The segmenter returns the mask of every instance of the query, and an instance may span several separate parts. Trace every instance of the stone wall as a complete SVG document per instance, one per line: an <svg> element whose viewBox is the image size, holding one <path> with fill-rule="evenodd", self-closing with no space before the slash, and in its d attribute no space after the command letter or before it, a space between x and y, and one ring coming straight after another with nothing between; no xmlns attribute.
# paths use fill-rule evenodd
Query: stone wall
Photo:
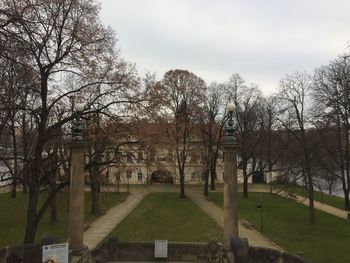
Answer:
<svg viewBox="0 0 350 263"><path fill-rule="evenodd" d="M0 248L0 263L42 263L42 246L35 244L26 245L13 247ZM69 255L69 262L74 263L92 263L93 261L89 250L87 250L80 256L75 256Z"/></svg>
<svg viewBox="0 0 350 263"><path fill-rule="evenodd" d="M153 262L158 260L154 258L154 242L120 242L116 239L111 239L92 252L92 259L89 252L81 257L70 257L70 262L79 263L106 263L110 261L136 261L148 261ZM219 262L220 259L225 261L226 253L221 243L212 242L206 243L196 243L168 242L168 256L166 261L185 262ZM237 258L236 263L309 263L309 261L298 256L285 252L266 248L256 247L250 247L244 246L235 247ZM12 255L16 255L17 257L22 259L22 263L41 263L42 253L42 249L41 245L24 245L24 246L0 248L0 263L7 263L6 258ZM240 243L248 245L245 241ZM10 263L19 263L14 261Z"/></svg>
<svg viewBox="0 0 350 263"><path fill-rule="evenodd" d="M10 247L0 248L0 263L6 263L6 259L12 257L13 259L18 258L18 259L22 259L21 263L41 263L42 255L42 247L39 245L34 245L30 244L28 245L18 246L14 247ZM10 262L13 263L18 263L16 262Z"/></svg>
<svg viewBox="0 0 350 263"><path fill-rule="evenodd" d="M286 251L280 251L268 248L258 247L249 247L249 257L250 261L247 262L252 263L264 263L268 262L275 263L311 263L308 260L299 256L285 252Z"/></svg>
<svg viewBox="0 0 350 263"><path fill-rule="evenodd" d="M154 262L154 242L120 242L116 239L111 239L93 252L93 256L97 263L102 263L110 261L147 261ZM222 246L222 244L214 242L204 243L187 243L168 242L168 254L167 261L186 262L218 262L219 259L225 259L226 254ZM239 258L237 263L310 263L307 260L298 256L276 250L257 247L246 248L247 253L244 252L242 248L238 248L237 251Z"/></svg>

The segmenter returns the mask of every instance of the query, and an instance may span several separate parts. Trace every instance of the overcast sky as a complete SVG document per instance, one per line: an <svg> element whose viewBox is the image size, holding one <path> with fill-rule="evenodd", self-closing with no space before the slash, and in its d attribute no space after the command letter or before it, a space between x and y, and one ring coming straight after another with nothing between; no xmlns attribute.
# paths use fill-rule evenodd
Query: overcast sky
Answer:
<svg viewBox="0 0 350 263"><path fill-rule="evenodd" d="M279 80L286 74L295 71L312 71L315 67L323 65L334 59L339 55L349 51L350 37L350 0L344 0L159 0L101 0L102 6L101 17L104 24L109 25L116 31L121 55L125 60L135 63L140 74L144 74L147 71L156 72L159 79L166 71L177 68L189 70L205 80L208 84L213 81L222 82L227 81L232 73L238 73L249 83L256 83L266 95L277 90Z"/></svg>

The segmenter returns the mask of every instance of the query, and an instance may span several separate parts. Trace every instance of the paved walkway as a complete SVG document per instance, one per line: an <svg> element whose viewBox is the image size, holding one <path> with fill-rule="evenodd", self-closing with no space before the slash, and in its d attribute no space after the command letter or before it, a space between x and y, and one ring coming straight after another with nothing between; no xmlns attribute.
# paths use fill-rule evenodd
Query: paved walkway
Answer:
<svg viewBox="0 0 350 263"><path fill-rule="evenodd" d="M223 209L219 207L212 202L209 202L200 192L194 191L187 191L186 195L197 205L213 219L219 226L223 228L224 224ZM250 225L247 221L243 220L239 220L239 236L244 237L248 239L250 245L254 246L265 247L281 250L283 250L274 243L252 227Z"/></svg>
<svg viewBox="0 0 350 263"><path fill-rule="evenodd" d="M123 202L116 206L108 210L106 214L100 217L91 223L85 231L84 234L84 244L87 245L90 250L93 250L115 227L117 225L133 210L148 193L148 191L144 189L139 189L132 192Z"/></svg>
<svg viewBox="0 0 350 263"><path fill-rule="evenodd" d="M319 202L314 200L314 205L315 209L317 209L327 213L338 217L343 219L347 219L348 211L343 210L326 204ZM281 191L277 193L280 195L289 198L303 204L307 206L309 206L309 199L305 197L297 195L293 193L292 195L285 191Z"/></svg>
<svg viewBox="0 0 350 263"><path fill-rule="evenodd" d="M178 192L178 187L166 185L153 185L146 187L131 187L132 192L123 202L107 211L107 213L94 221L90 224L84 233L84 242L89 248L91 250L95 248L140 202L149 192ZM217 224L223 228L224 223L223 214L223 210L205 198L201 192L201 188L192 187L188 187L185 194L197 205L213 219ZM283 250L251 226L249 222L239 219L239 236L247 238L252 246L266 247ZM344 219L347 219L347 212L343 210L315 201L315 208ZM304 197L295 195L293 199L298 202L308 205L308 200ZM266 186L262 187L254 187L250 190L254 192L268 192L269 190ZM280 195L287 195L287 192L281 192Z"/></svg>
<svg viewBox="0 0 350 263"><path fill-rule="evenodd" d="M178 191L178 188L166 186L148 186L150 187L136 188L132 189L132 193L120 204L108 210L106 214L93 221L84 232L84 244L88 246L90 250L93 250L141 201L149 192L171 192ZM217 206L212 202L207 201L199 190L195 188L194 189L188 188L186 194L189 198L205 212L220 226L223 228L223 210ZM253 228L246 220L239 220L239 236L248 238L250 244L254 246L267 247L277 249L282 249Z"/></svg>
<svg viewBox="0 0 350 263"><path fill-rule="evenodd" d="M343 219L347 219L348 215L349 212L345 210L334 207L314 200L314 205L315 209L319 210L338 217ZM294 194L294 192L291 196L287 191L282 191L279 189L274 189L273 192L280 195L291 199L295 201L303 204L307 206L309 206L309 202L308 198ZM249 187L249 191L252 192L270 192L270 187L269 185L259 184L250 184Z"/></svg>

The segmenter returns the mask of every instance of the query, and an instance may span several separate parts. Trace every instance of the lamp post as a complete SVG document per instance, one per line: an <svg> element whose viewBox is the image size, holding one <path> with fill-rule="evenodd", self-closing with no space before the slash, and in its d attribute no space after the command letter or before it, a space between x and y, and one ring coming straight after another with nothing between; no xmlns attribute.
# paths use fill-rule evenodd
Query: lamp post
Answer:
<svg viewBox="0 0 350 263"><path fill-rule="evenodd" d="M262 194L261 194L258 201L257 208L261 209L260 210L260 232L263 233L263 198Z"/></svg>
<svg viewBox="0 0 350 263"><path fill-rule="evenodd" d="M226 124L225 132L226 132L222 145L224 156L224 246L227 251L227 255L230 262L234 262L234 257L233 253L232 246L233 239L238 237L238 201L237 176L237 164L236 166L237 146L238 148L237 140L235 136L235 131L233 117L233 113L235 110L235 105L233 102L229 102L227 106L228 116L228 120Z"/></svg>
<svg viewBox="0 0 350 263"><path fill-rule="evenodd" d="M76 103L75 106L75 118L72 129L73 133L71 147L71 173L70 184L69 227L69 245L73 255L80 255L88 248L83 244L84 221L84 162L85 164L84 155L84 151L85 145L82 134L83 130L83 124L81 120L81 116L85 106L81 103Z"/></svg>

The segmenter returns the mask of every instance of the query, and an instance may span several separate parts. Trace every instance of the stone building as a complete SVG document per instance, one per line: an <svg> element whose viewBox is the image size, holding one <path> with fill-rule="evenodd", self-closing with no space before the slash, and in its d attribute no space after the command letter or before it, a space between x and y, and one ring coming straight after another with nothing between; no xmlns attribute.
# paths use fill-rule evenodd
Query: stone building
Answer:
<svg viewBox="0 0 350 263"><path fill-rule="evenodd" d="M137 184L168 183L179 184L179 172L176 153L176 145L169 134L169 128L163 123L142 122L135 124L128 124L123 127L119 127L118 131L110 130L110 146L106 151L105 158L111 160L102 171L103 181L113 184ZM185 170L185 184L202 184L204 180L205 163L203 142L200 139L200 134L193 133L194 135L188 148L188 152ZM220 149L216 165L216 183L223 183L224 160L222 151ZM238 182L242 184L243 180L242 170L238 168ZM252 176L249 176L249 183L252 183Z"/></svg>
<svg viewBox="0 0 350 263"><path fill-rule="evenodd" d="M170 183L179 184L179 173L175 148L170 144L163 143L149 144L141 143L136 139L129 139L128 143L119 148L116 154L116 163L111 163L106 172L106 180L110 183L115 183L119 180L120 183L142 184L159 183ZM185 184L201 184L204 179L203 172L205 168L203 161L201 141L196 141L191 143L191 150L187 158L185 170ZM217 165L217 183L223 183L223 163L222 158L218 158Z"/></svg>
<svg viewBox="0 0 350 263"><path fill-rule="evenodd" d="M163 123L158 123L143 122L135 124L128 124L123 127L118 127L118 131L110 131L110 142L111 146L107 150L105 158L111 160L102 172L107 183L123 183L138 184L163 183L179 184L179 171L177 161L176 145L169 132L169 124ZM199 136L194 135L187 147L187 159L185 169L185 184L201 184L204 180L204 176L205 164L203 150L203 144ZM216 183L223 183L223 163L222 152L220 151L216 169L217 178Z"/></svg>

